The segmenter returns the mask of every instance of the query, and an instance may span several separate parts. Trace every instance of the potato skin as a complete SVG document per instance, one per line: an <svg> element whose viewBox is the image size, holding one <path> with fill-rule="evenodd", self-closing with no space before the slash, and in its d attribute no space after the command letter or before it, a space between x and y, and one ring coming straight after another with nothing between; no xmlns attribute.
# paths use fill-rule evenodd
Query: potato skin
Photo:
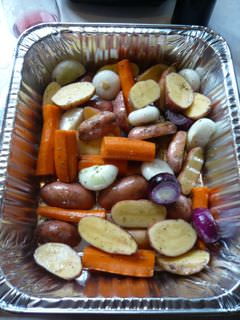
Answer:
<svg viewBox="0 0 240 320"><path fill-rule="evenodd" d="M167 206L167 217L173 219L182 219L186 221L190 221L191 220L192 208L192 203L191 199L184 196L185 195L180 195L177 201L174 203Z"/></svg>
<svg viewBox="0 0 240 320"><path fill-rule="evenodd" d="M136 175L125 177L116 182L106 189L100 192L98 201L100 206L106 209L111 209L113 205L122 200L135 200L142 199L146 198L148 185L147 181L143 177Z"/></svg>
<svg viewBox="0 0 240 320"><path fill-rule="evenodd" d="M51 206L58 207L66 209L78 209L87 210L92 208L95 204L95 197L94 193L86 189L78 183L69 184L61 182L53 182L44 186L40 191L40 195L42 199L46 204Z"/></svg>
<svg viewBox="0 0 240 320"><path fill-rule="evenodd" d="M40 224L37 229L37 238L39 243L44 244L42 243L52 242L63 243L68 245L72 247L76 246L80 241L80 237L79 235L76 227L66 222L54 220L50 220L52 221L46 221Z"/></svg>
<svg viewBox="0 0 240 320"><path fill-rule="evenodd" d="M111 132L114 125L115 127L116 123L116 115L113 113L108 111L104 111L84 121L80 124L79 131L79 138L86 141L93 140L100 138L107 134Z"/></svg>
<svg viewBox="0 0 240 320"><path fill-rule="evenodd" d="M165 122L144 126L133 127L135 128L131 129L128 135L128 138L138 139L142 140L159 137L176 133L177 129L177 127L172 123L168 121Z"/></svg>
<svg viewBox="0 0 240 320"><path fill-rule="evenodd" d="M175 173L179 173L182 167L184 155L185 146L186 146L187 137L187 133L184 131L178 131L173 138L169 146L167 153L167 161L170 166L174 171Z"/></svg>
<svg viewBox="0 0 240 320"><path fill-rule="evenodd" d="M113 110L113 106L112 102L108 100L104 100L97 98L93 97L92 99L88 101L86 105L89 106L90 106L99 110L100 111L107 111L112 112Z"/></svg>

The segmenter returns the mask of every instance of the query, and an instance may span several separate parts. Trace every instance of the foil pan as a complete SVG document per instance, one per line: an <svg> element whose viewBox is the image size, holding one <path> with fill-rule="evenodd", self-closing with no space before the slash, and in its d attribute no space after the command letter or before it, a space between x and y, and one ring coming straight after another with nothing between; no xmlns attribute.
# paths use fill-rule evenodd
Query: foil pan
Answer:
<svg viewBox="0 0 240 320"><path fill-rule="evenodd" d="M0 307L5 310L21 312L70 313L141 313L176 314L223 313L240 311L240 183L239 179L240 141L239 103L235 78L229 49L223 38L207 28L194 26L146 25L74 24L47 24L30 29L20 38L17 47L1 136L0 174L1 184L0 257ZM213 190L210 201L212 209L216 209L223 239L219 245L212 245L212 260L208 268L199 274L189 277L180 277L158 272L152 279L143 279L123 278L84 271L77 280L66 282L52 276L33 263L32 255L34 244L34 229L36 225L36 209L38 202L38 188L34 175L41 128L41 95L50 78L51 72L57 63L66 57L74 57L81 61L89 68L118 60L125 57L145 67L156 62L177 62L179 67L196 67L202 76L201 91L212 99L213 105L210 117L217 123L218 132L206 152L206 162L202 179Z"/></svg>

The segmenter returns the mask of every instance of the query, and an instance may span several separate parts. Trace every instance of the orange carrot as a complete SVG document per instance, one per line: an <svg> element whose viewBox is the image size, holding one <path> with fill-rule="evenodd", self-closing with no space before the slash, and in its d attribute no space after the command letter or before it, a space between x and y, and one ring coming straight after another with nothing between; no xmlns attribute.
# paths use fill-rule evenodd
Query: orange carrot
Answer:
<svg viewBox="0 0 240 320"><path fill-rule="evenodd" d="M127 172L127 166L128 164L126 160L118 160L112 159L106 160L108 159L104 159L99 155L83 155L80 160L79 163L78 169L81 170L88 167L96 165L101 165L110 164L115 165L118 169L120 174L126 174Z"/></svg>
<svg viewBox="0 0 240 320"><path fill-rule="evenodd" d="M134 84L135 83L132 68L130 63L129 60L125 59L123 59L117 63L118 74L119 74L121 86L123 94L126 107L128 115L132 110L132 108L129 102L129 94L130 90Z"/></svg>
<svg viewBox="0 0 240 320"><path fill-rule="evenodd" d="M58 220L72 222L79 222L81 218L88 216L96 216L101 218L105 218L106 216L106 211L103 209L86 210L70 209L65 209L57 207L45 206L41 206L37 208L37 215L38 215Z"/></svg>
<svg viewBox="0 0 240 320"><path fill-rule="evenodd" d="M155 143L140 140L127 138L123 137L104 137L102 142L101 149L101 154L103 158L110 159L132 160L139 161L153 161L155 157Z"/></svg>
<svg viewBox="0 0 240 320"><path fill-rule="evenodd" d="M208 199L209 189L206 187L196 187L192 189L192 209L201 208L208 208Z"/></svg>
<svg viewBox="0 0 240 320"><path fill-rule="evenodd" d="M54 155L56 171L56 174L60 181L68 183L75 181L77 174L77 140L76 131L72 130L64 131L66 130L55 130L54 149Z"/></svg>
<svg viewBox="0 0 240 320"><path fill-rule="evenodd" d="M102 251L92 247L85 247L82 261L84 267L93 270L101 271L116 274L129 276L140 277L152 277L154 272L155 253L151 250L139 250L134 254L130 256L126 256L122 255L106 253Z"/></svg>
<svg viewBox="0 0 240 320"><path fill-rule="evenodd" d="M60 108L54 105L48 105L43 105L43 125L40 146L38 155L37 164L36 175L40 176L55 175L54 152L54 133L57 128L58 130L60 120L61 112Z"/></svg>
<svg viewBox="0 0 240 320"><path fill-rule="evenodd" d="M74 130L69 130L65 132L67 133L66 140L66 146L68 158L68 169L70 182L71 182L75 181L77 177L78 167L78 151L77 136L77 132Z"/></svg>

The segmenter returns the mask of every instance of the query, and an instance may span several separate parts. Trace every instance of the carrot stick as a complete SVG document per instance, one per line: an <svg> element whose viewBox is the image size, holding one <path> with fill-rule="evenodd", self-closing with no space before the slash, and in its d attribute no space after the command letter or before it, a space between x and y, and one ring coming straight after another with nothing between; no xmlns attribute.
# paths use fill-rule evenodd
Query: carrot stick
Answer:
<svg viewBox="0 0 240 320"><path fill-rule="evenodd" d="M126 160L104 159L99 155L84 155L80 158L82 159L79 161L78 169L81 170L85 168L90 167L96 165L101 165L110 164L115 165L118 169L120 174L126 174L127 172L127 168L128 164Z"/></svg>
<svg viewBox="0 0 240 320"><path fill-rule="evenodd" d="M41 206L37 208L37 215L38 215L58 220L72 222L79 222L81 218L88 216L96 216L101 218L105 218L106 214L106 213L104 209L85 210L69 209L64 209L57 207L45 206Z"/></svg>
<svg viewBox="0 0 240 320"><path fill-rule="evenodd" d="M75 181L77 177L78 165L78 153L77 136L77 132L74 130L70 130L66 131L66 144L68 163L68 169L70 182L71 182Z"/></svg>
<svg viewBox="0 0 240 320"><path fill-rule="evenodd" d="M40 146L38 155L37 164L36 175L40 176L55 175L54 152L54 133L57 128L58 130L60 120L61 112L60 108L54 105L43 105L43 125Z"/></svg>
<svg viewBox="0 0 240 320"><path fill-rule="evenodd" d="M117 63L118 74L119 74L121 86L123 94L126 107L128 115L132 110L132 108L129 102L129 94L130 90L134 84L135 83L132 68L130 63L128 59L123 59Z"/></svg>
<svg viewBox="0 0 240 320"><path fill-rule="evenodd" d="M56 174L60 181L68 183L75 181L77 174L77 140L76 131L72 130L64 131L66 130L56 130L55 133L54 147L55 145L54 154L55 164L56 170Z"/></svg>
<svg viewBox="0 0 240 320"><path fill-rule="evenodd" d="M85 247L84 252L82 263L83 262L83 267L93 270L101 271L116 274L129 276L140 277L149 277L153 276L154 270L155 253L150 250L139 250L134 254L130 256L126 256L122 255L106 253L102 251L92 247Z"/></svg>
<svg viewBox="0 0 240 320"><path fill-rule="evenodd" d="M153 161L155 157L155 144L150 142L122 137L104 137L102 142L101 149L101 154L103 158L110 159L132 160L141 161Z"/></svg>
<svg viewBox="0 0 240 320"><path fill-rule="evenodd" d="M201 208L208 208L208 199L209 189L206 187L196 187L192 189L192 209Z"/></svg>
<svg viewBox="0 0 240 320"><path fill-rule="evenodd" d="M56 174L60 181L67 183L69 183L70 179L68 171L68 165L66 145L66 135L64 130L57 130L55 131L54 144L54 156L55 162Z"/></svg>

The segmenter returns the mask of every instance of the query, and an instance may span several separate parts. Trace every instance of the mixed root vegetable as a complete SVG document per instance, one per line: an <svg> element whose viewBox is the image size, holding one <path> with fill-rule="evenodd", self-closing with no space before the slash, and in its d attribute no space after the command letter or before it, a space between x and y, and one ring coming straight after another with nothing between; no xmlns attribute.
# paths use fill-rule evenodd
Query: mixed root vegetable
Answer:
<svg viewBox="0 0 240 320"><path fill-rule="evenodd" d="M219 239L218 225L214 219L208 206L209 189L199 183L204 162L205 148L210 142L216 130L216 124L207 117L211 109L211 100L200 92L200 77L194 69L177 70L175 65L156 64L139 74L139 67L125 58L115 64L104 66L94 74L88 72L80 62L73 60L66 60L59 63L52 72L52 81L46 88L43 97L43 125L36 170L41 185L40 196L41 200L37 212L40 219L36 232L39 245L34 254L36 263L58 277L68 280L78 277L83 269L94 270L115 274L137 277L152 277L154 272L165 271L180 275L191 275L201 271L210 262L210 254L207 245ZM78 246L81 240L85 240L87 244L80 258Z"/></svg>

